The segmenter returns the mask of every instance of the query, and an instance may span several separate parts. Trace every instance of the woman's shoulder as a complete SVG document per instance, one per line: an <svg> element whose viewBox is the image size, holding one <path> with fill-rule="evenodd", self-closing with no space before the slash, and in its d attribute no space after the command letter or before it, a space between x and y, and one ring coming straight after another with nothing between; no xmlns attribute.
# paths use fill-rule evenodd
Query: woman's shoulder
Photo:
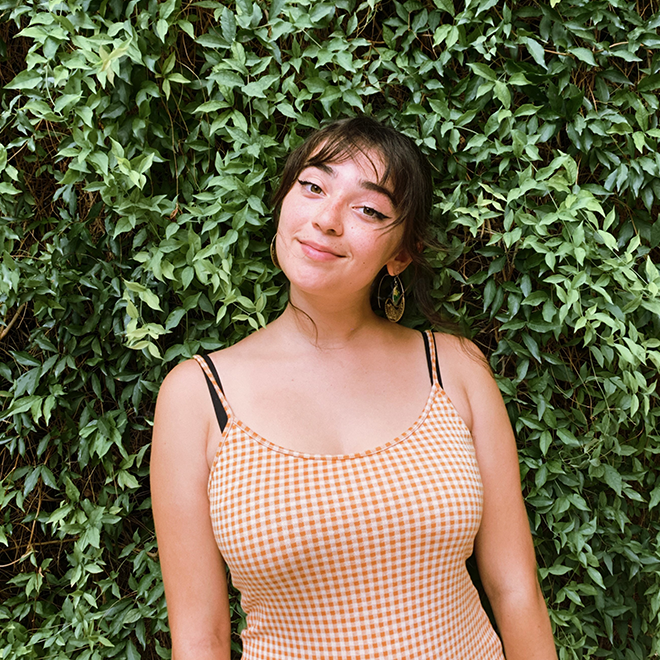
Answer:
<svg viewBox="0 0 660 660"><path fill-rule="evenodd" d="M194 388L201 383L203 384L203 372L195 358L189 358L179 363L170 370L165 377L161 386L161 392L170 390Z"/></svg>
<svg viewBox="0 0 660 660"><path fill-rule="evenodd" d="M156 414L167 411L168 417L172 414L178 414L184 411L192 414L203 411L202 401L207 390L204 374L200 366L195 359L190 358L174 366L166 375L159 389L156 407Z"/></svg>
<svg viewBox="0 0 660 660"><path fill-rule="evenodd" d="M251 355L260 344L260 332L256 331L235 344L209 353L201 353L179 363L168 372L161 386L161 391L175 390L174 391L184 390L195 393L202 388L206 388L203 368L198 360L202 358L210 358L216 367L225 363L230 363L238 360L242 360Z"/></svg>
<svg viewBox="0 0 660 660"><path fill-rule="evenodd" d="M226 371L239 372L249 368L253 364L258 364L272 352L274 348L270 326L266 326L248 335L236 343L209 354L209 356L220 373L221 377Z"/></svg>
<svg viewBox="0 0 660 660"><path fill-rule="evenodd" d="M442 333L434 333L444 389L468 427L473 432L476 413L501 398L486 356L474 342L464 337Z"/></svg>
<svg viewBox="0 0 660 660"><path fill-rule="evenodd" d="M463 336L451 334L443 332L434 332L435 342L440 360L450 362L472 374L473 370L485 373L492 376L488 361L485 355L475 342Z"/></svg>
<svg viewBox="0 0 660 660"><path fill-rule="evenodd" d="M177 410L188 412L193 410L202 415L207 414L209 397L208 384L205 374L206 369L202 366L203 358L211 360L220 379L220 384L223 389L227 381L232 382L244 372L249 369L251 364L258 361L264 350L259 331L248 336L237 343L209 353L200 354L179 363L168 372L161 385L158 397L158 404L162 403Z"/></svg>

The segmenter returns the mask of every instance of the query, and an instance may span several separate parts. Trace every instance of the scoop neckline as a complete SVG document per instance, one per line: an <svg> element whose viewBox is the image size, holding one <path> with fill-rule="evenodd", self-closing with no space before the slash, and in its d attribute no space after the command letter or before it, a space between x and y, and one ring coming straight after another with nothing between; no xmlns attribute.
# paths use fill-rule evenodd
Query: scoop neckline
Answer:
<svg viewBox="0 0 660 660"><path fill-rule="evenodd" d="M335 454L313 453L296 450L274 443L255 431L242 420L235 415L231 407L223 396L228 416L228 421L223 432L225 439L229 434L233 426L238 427L259 444L278 453L304 459L313 460L338 461L357 459L380 453L402 442L411 436L427 418L438 394L442 393L447 396L444 390L435 379L434 379L424 406L417 418L408 429L391 440L372 448L358 452ZM217 453L225 442L221 441Z"/></svg>

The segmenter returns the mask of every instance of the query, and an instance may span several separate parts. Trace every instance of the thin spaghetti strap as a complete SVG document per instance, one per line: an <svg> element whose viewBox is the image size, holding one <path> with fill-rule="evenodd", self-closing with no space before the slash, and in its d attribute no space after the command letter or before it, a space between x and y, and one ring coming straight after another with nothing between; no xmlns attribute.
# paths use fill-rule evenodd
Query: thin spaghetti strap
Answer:
<svg viewBox="0 0 660 660"><path fill-rule="evenodd" d="M208 355L195 355L194 358L198 363L203 371L211 397L217 419L221 432L223 432L228 420L228 417L221 400L220 393L224 394L220 382L219 376L214 364Z"/></svg>
<svg viewBox="0 0 660 660"><path fill-rule="evenodd" d="M208 354L204 354L202 357L208 366L214 379L217 384L219 390L224 394L224 392L218 372L213 362Z"/></svg>
<svg viewBox="0 0 660 660"><path fill-rule="evenodd" d="M443 388L442 378L440 369L438 351L434 333L432 331L428 331L431 336L433 344L433 351L435 355L435 368L438 382L441 388Z"/></svg>
<svg viewBox="0 0 660 660"><path fill-rule="evenodd" d="M433 374L433 366L431 356L431 351L429 343L428 334L422 330L421 333L423 338L426 356L427 363L431 385L434 381Z"/></svg>

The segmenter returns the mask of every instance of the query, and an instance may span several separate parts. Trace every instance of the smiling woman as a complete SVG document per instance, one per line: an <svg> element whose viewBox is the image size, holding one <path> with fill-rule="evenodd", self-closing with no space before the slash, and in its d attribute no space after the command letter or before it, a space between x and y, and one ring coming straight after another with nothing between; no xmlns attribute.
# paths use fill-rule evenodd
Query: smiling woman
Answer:
<svg viewBox="0 0 660 660"><path fill-rule="evenodd" d="M471 343L445 334L414 331L396 324L404 300L399 274L412 264L414 280L421 272L432 190L428 164L411 139L366 117L336 122L312 135L288 160L274 201L278 223L273 252L290 283L290 304L277 320L230 348L180 364L167 376L158 398L152 454L152 497L173 640L174 660L229 658L229 621L225 564L241 593L248 624L242 634L245 660L497 659L520 660L556 658L546 607L538 586L533 548L520 488L515 442L502 400L483 358ZM500 642L480 604L464 563L473 551L500 630ZM387 290L386 320L371 308L373 289Z"/></svg>
<svg viewBox="0 0 660 660"><path fill-rule="evenodd" d="M363 296L369 292L378 272L385 266L391 276L396 276L404 270L411 260L402 244L403 226L394 222L395 210L389 189L378 184L384 167L377 164L377 154L366 154L331 165L322 164L305 167L283 200L280 211L276 245L278 260L292 285L292 295L298 296L300 292L324 291L331 298L339 296L345 301L347 295Z"/></svg>

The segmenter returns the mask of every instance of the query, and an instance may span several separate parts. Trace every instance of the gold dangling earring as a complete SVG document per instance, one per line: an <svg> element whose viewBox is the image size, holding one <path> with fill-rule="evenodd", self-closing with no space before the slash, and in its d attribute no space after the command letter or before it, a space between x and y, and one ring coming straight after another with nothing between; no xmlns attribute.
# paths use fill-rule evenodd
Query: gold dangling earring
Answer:
<svg viewBox="0 0 660 660"><path fill-rule="evenodd" d="M277 234L275 234L272 239L270 246L270 255L272 262L276 268L282 270L277 257L276 248L276 240Z"/></svg>
<svg viewBox="0 0 660 660"><path fill-rule="evenodd" d="M381 302L381 306L384 310L387 319L396 323L402 318L405 308L405 296L403 284L397 275L390 276L387 272L382 278L379 284L378 295L379 302L384 299L380 292L387 277L392 280L390 289L384 300L384 306Z"/></svg>

